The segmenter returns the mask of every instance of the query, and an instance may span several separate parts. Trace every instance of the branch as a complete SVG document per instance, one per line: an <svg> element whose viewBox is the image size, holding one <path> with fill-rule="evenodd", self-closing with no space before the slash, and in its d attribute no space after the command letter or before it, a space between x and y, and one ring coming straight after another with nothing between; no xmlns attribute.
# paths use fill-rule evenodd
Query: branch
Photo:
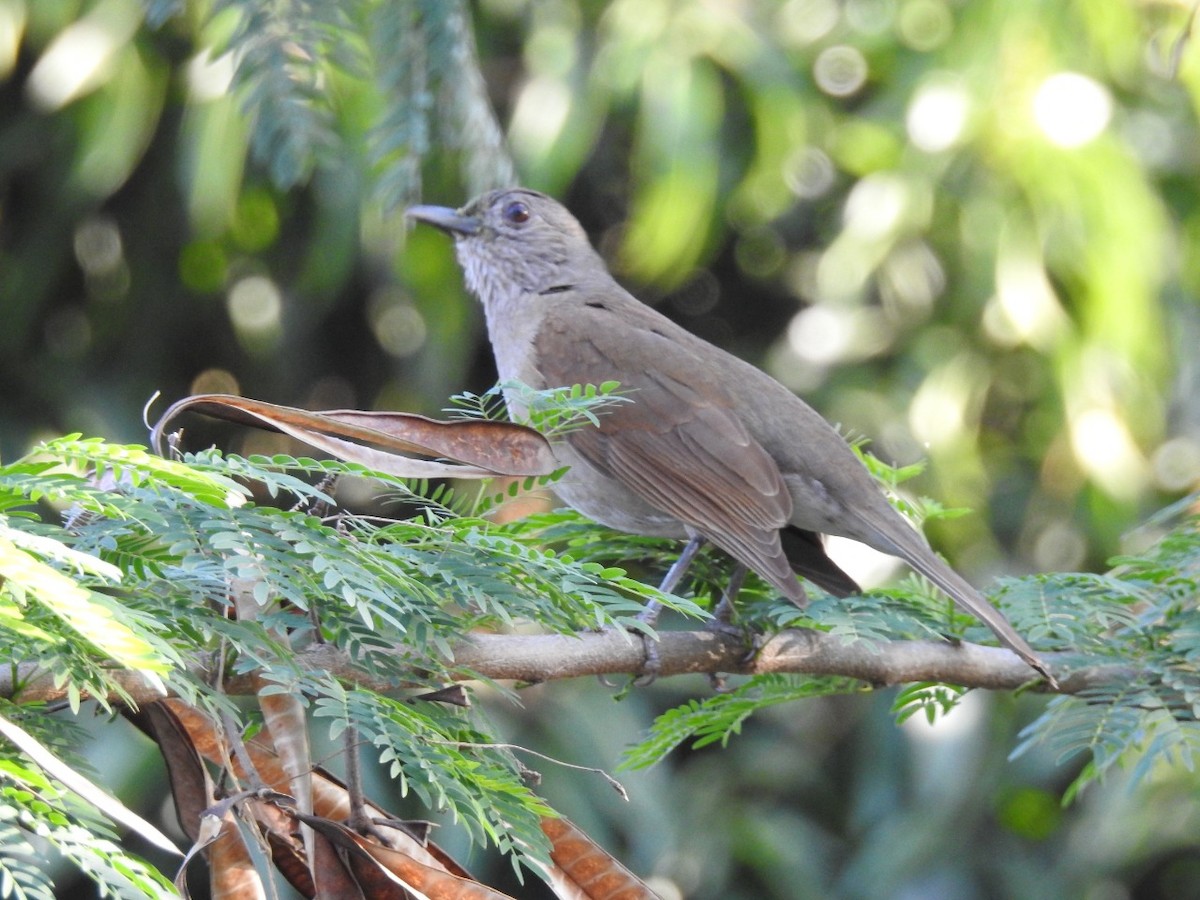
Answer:
<svg viewBox="0 0 1200 900"><path fill-rule="evenodd" d="M1007 649L946 641L846 642L842 637L807 629L790 629L770 637L757 653L750 654L740 638L708 631L660 632L661 676L701 673L753 674L782 673L848 676L878 686L921 681L939 681L992 690L1014 690L1038 678L1028 665ZM495 679L536 682L591 675L639 674L645 657L639 637L619 631L575 635L473 635L455 648L455 662ZM1062 693L1074 693L1094 685L1134 677L1136 669L1125 665L1092 666L1058 674L1074 654L1050 653L1041 655L1059 678Z"/></svg>
<svg viewBox="0 0 1200 900"><path fill-rule="evenodd" d="M1031 682L1035 676L1025 663L1008 650L963 642L956 644L941 641L845 642L841 637L804 629L789 629L770 638L756 654L748 655L744 643L736 637L707 631L661 632L659 648L662 676L702 673L752 674L783 673L848 676L876 686L923 681L940 681L976 688L1011 691ZM490 679L534 683L586 676L639 674L644 661L644 649L638 636L616 630L572 635L471 634L455 647L453 663ZM295 663L304 670L325 673L383 692L397 689L396 683L372 678L344 652L330 645L315 645L297 653ZM1041 654L1058 678L1062 693L1072 694L1097 685L1136 678L1137 668L1120 664L1096 665L1070 670L1065 667L1078 657L1065 653ZM0 671L0 696L23 702L57 702L64 699L66 691L54 685L53 676L26 662L14 668ZM121 671L113 676L138 704L160 700L162 695L136 671ZM262 684L254 674L228 677L224 690L233 695L254 693Z"/></svg>

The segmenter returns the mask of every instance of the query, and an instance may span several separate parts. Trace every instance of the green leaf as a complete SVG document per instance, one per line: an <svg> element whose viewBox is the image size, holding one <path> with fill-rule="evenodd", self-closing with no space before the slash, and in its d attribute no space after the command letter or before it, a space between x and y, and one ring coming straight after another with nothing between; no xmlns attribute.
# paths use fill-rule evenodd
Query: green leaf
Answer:
<svg viewBox="0 0 1200 900"><path fill-rule="evenodd" d="M44 604L80 635L123 666L148 673L166 673L172 666L152 645L114 615L113 610L93 591L42 561L12 540L7 526L0 522L0 575L5 580L0 592L18 602L28 599ZM94 559L87 567L114 580L121 577L119 570ZM78 566L80 555L61 546L53 552L57 558L68 558ZM22 543L42 549L52 542L24 537Z"/></svg>

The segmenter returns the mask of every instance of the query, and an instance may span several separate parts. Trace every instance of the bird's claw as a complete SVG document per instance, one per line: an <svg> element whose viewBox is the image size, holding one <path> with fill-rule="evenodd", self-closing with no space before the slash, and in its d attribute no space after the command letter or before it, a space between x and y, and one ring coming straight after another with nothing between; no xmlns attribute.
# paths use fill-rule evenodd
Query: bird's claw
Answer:
<svg viewBox="0 0 1200 900"><path fill-rule="evenodd" d="M723 673L715 672L708 674L708 679L712 690L718 694L730 693L733 689L727 685L727 676Z"/></svg>
<svg viewBox="0 0 1200 900"><path fill-rule="evenodd" d="M737 638L746 638L749 634L748 629L729 621L715 618L705 623L704 629L709 632L722 636Z"/></svg>
<svg viewBox="0 0 1200 900"><path fill-rule="evenodd" d="M656 681L661 672L661 658L658 650L657 639L649 635L643 634L641 638L643 645L645 657L640 672L633 680L631 686L639 688L648 687Z"/></svg>
<svg viewBox="0 0 1200 900"><path fill-rule="evenodd" d="M742 635L749 647L746 653L739 661L742 666L748 666L752 664L765 645L768 639L766 635L758 632L751 632L743 630Z"/></svg>

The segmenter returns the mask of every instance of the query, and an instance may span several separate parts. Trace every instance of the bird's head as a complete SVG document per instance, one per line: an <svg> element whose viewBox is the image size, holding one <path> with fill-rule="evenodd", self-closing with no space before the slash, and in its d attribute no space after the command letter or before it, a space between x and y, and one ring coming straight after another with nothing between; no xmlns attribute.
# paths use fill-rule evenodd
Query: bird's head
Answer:
<svg viewBox="0 0 1200 900"><path fill-rule="evenodd" d="M468 286L486 305L498 301L503 302L522 295L543 295L572 288L578 279L602 264L579 223L566 208L552 198L532 190L517 188L486 192L458 210L434 206L414 206L405 213L411 218L436 226L454 237L456 253Z"/></svg>

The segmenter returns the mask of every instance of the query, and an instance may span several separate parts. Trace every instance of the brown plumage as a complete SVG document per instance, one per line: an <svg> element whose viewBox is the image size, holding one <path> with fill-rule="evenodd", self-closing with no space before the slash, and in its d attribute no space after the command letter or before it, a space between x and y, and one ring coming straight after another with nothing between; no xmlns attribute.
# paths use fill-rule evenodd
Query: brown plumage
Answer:
<svg viewBox="0 0 1200 900"><path fill-rule="evenodd" d="M892 508L847 444L821 416L769 375L686 331L633 297L614 280L573 216L555 200L534 191L514 189L487 193L458 211L437 207L414 207L408 214L452 233L468 286L482 301L501 380L517 380L537 389L617 380L630 401L604 409L599 426L576 429L555 447L557 455L571 468L555 488L567 504L613 528L639 534L708 539L798 603L805 597L796 572L840 597L857 591L857 585L826 556L819 534L843 535L904 559L990 628L1004 644L1048 678L1044 665L1006 619L930 549L922 537Z"/></svg>

